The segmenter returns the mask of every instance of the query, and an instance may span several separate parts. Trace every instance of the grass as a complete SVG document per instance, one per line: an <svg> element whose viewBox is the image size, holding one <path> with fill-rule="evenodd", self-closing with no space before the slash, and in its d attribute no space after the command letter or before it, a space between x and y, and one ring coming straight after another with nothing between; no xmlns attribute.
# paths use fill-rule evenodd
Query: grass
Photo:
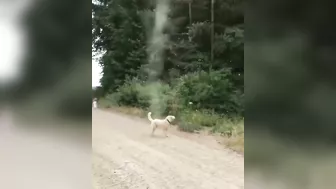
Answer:
<svg viewBox="0 0 336 189"><path fill-rule="evenodd" d="M198 131L202 129L202 126L194 123L188 122L183 122L183 121L179 123L178 126L179 130L186 132L188 132L192 133Z"/></svg>
<svg viewBox="0 0 336 189"><path fill-rule="evenodd" d="M182 110L181 116L185 122L192 123L206 127L213 127L217 125L221 121L221 117L219 115L209 111L198 111L188 110L184 110L183 112Z"/></svg>
<svg viewBox="0 0 336 189"><path fill-rule="evenodd" d="M133 107L113 107L113 109L121 113L122 113L134 116L141 117L143 118L147 116L147 112L144 110L139 108Z"/></svg>
<svg viewBox="0 0 336 189"><path fill-rule="evenodd" d="M235 151L243 153L244 151L244 134L240 135L234 136L233 137L227 138L224 140L224 144L229 148L234 150Z"/></svg>
<svg viewBox="0 0 336 189"><path fill-rule="evenodd" d="M238 152L244 152L244 120L242 119L233 120L227 119L221 119L221 120L217 125L212 128L212 133L217 133L223 136L223 144L224 144L229 148L234 150Z"/></svg>
<svg viewBox="0 0 336 189"><path fill-rule="evenodd" d="M221 136L222 144L235 151L243 153L244 151L244 119L238 119L234 120L221 116L210 111L183 110L179 114L176 121L179 129L184 132L188 132L192 133L201 130L208 127L213 134ZM118 106L110 102L112 101L102 99L99 102L100 107L105 108L110 108L124 114L145 118L148 111L139 108L133 107L128 107ZM157 117L156 114L152 116Z"/></svg>

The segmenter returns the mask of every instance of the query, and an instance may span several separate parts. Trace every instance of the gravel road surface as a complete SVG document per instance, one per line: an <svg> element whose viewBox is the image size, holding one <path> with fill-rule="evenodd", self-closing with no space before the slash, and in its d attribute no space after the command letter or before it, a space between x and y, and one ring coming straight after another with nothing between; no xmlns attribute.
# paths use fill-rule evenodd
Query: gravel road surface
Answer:
<svg viewBox="0 0 336 189"><path fill-rule="evenodd" d="M149 123L145 120L134 118L120 114L94 109L92 113L92 162L93 185L95 189L180 189L240 189L244 188L244 157L229 150L214 148L208 145L203 145L198 142L170 133L168 138L164 137L161 130L157 130L156 136L151 137Z"/></svg>

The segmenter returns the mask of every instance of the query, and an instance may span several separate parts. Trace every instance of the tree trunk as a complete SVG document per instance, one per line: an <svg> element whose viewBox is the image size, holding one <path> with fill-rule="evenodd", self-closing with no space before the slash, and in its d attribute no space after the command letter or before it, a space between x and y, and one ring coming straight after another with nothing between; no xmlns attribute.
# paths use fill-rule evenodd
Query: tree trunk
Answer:
<svg viewBox="0 0 336 189"><path fill-rule="evenodd" d="M188 2L189 8L189 24L191 27L192 23L192 0L191 0Z"/></svg>
<svg viewBox="0 0 336 189"><path fill-rule="evenodd" d="M211 71L213 62L214 60L214 43L213 45L214 41L214 8L215 0L211 0L211 60L209 68L209 72Z"/></svg>

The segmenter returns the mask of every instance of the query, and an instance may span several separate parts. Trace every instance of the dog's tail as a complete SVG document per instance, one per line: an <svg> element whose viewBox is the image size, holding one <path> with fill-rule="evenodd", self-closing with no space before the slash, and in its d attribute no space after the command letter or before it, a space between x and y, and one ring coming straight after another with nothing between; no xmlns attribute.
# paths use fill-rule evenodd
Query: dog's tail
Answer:
<svg viewBox="0 0 336 189"><path fill-rule="evenodd" d="M149 112L148 114L148 118L150 121L154 121L153 120L151 116L151 112Z"/></svg>

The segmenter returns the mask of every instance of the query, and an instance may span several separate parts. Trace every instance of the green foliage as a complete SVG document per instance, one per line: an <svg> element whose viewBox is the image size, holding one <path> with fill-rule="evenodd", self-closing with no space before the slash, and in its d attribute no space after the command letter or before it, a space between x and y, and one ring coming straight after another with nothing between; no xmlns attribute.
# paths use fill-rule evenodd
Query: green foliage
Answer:
<svg viewBox="0 0 336 189"><path fill-rule="evenodd" d="M182 121L181 123L180 121L179 128L181 131L193 133L193 132L201 130L202 127L200 127L202 126L191 122Z"/></svg>
<svg viewBox="0 0 336 189"><path fill-rule="evenodd" d="M228 67L237 72L241 74L244 72L242 72L244 65L244 30L240 27L242 26L235 26L233 27L227 27L223 33L217 34L215 35L214 50L215 52L216 60L213 65L214 70L215 69L221 69L227 67Z"/></svg>
<svg viewBox="0 0 336 189"><path fill-rule="evenodd" d="M235 114L243 112L243 107L239 102L238 92L236 92L233 84L230 80L231 72L227 71L216 71L209 73L202 71L200 72L192 73L184 76L178 79L176 83L176 90L178 95L181 102L185 107L192 103L191 107L195 109L210 109L215 111L219 113L230 114Z"/></svg>
<svg viewBox="0 0 336 189"><path fill-rule="evenodd" d="M144 93L140 92L142 86L141 83L136 82L136 78L131 80L127 80L123 85L118 88L116 93L114 93L114 96L115 100L119 106L132 106L142 108L147 108L149 105L149 100L150 100L149 96Z"/></svg>
<svg viewBox="0 0 336 189"><path fill-rule="evenodd" d="M99 86L97 87L92 88L92 98L95 98L99 99L99 98L103 97L104 93L103 95L103 91L102 87Z"/></svg>
<svg viewBox="0 0 336 189"><path fill-rule="evenodd" d="M169 113L170 109L170 105L172 101L171 89L170 89L169 85L158 82L154 82L149 84L146 84L142 81L136 78L126 81L121 87L119 87L117 91L111 94L106 96L105 100L112 102L111 104L117 105L119 106L136 107L147 110L151 110L159 115L166 113Z"/></svg>
<svg viewBox="0 0 336 189"><path fill-rule="evenodd" d="M157 73L154 66L148 61L150 52L148 44L152 36L152 31L154 24L155 13L153 1L135 0L98 0L93 6L93 44L95 52L104 52L99 64L103 67L103 75L101 82L105 96L104 100L108 106L117 106L134 107L153 112L158 116L172 114L176 116L181 130L192 132L201 129L202 126L211 127L222 132L222 130L231 132L225 121L224 115L230 117L242 116L244 112L244 21L243 0L217 0L215 5L214 42L211 43L210 0L195 0L191 2L191 16L186 1L173 1L169 15L169 22L163 32L170 40L164 42L162 65L155 66L162 68L162 72ZM214 61L210 57L212 44L214 48ZM155 72L158 80L154 82L150 74Z"/></svg>
<svg viewBox="0 0 336 189"><path fill-rule="evenodd" d="M210 111L202 110L196 110L186 109L182 112L181 117L183 117L183 122L190 123L192 123L196 125L208 127L212 127L218 124L219 120L221 119L220 115Z"/></svg>
<svg viewBox="0 0 336 189"><path fill-rule="evenodd" d="M132 106L146 109L150 109L154 112L167 113L175 113L175 114L185 107L197 110L212 110L217 113L229 115L241 115L243 112L243 107L242 93L234 88L234 85L230 82L229 78L231 74L228 70L227 72L221 71L217 71L209 73L202 71L193 73L180 77L172 82L171 87L167 84L160 82L146 83L136 78L126 80L122 86L118 88L113 97L118 103L117 104L121 106Z"/></svg>
<svg viewBox="0 0 336 189"><path fill-rule="evenodd" d="M228 102L224 102L225 98L218 99L217 93L223 97L225 92L230 92L228 86L231 86L225 79L231 72L216 72L209 74L205 72L200 72L198 73L193 73L182 77L178 79L170 86L161 82L146 83L143 81L136 78L131 79L127 79L123 85L119 87L117 91L106 96L101 102L105 104L105 107L117 106L122 107L136 107L140 109L153 112L155 117L171 114L176 116L179 123L179 128L184 131L193 132L202 128L202 126L214 128L212 130L231 136L232 135L235 123L240 121L233 120L229 121L229 113L222 114L219 110L216 114L216 108L222 106L213 104L212 111L209 104L203 104L200 102L217 102L230 103L235 109L239 109L233 98L230 97L233 95L227 95ZM230 107L226 105L222 107L222 112L226 108ZM224 93L219 93L220 90Z"/></svg>
<svg viewBox="0 0 336 189"><path fill-rule="evenodd" d="M238 119L234 120L227 118L223 118L218 121L218 123L213 127L212 128L212 132L220 133L221 134L229 137L234 136L240 135L244 134L244 120L242 119Z"/></svg>
<svg viewBox="0 0 336 189"><path fill-rule="evenodd" d="M128 76L133 77L137 75L137 71L142 64L146 63L146 50L145 29L141 20L138 14L139 8L132 0L116 0L112 1L97 1L101 3L94 4L93 9L93 25L94 51L102 51L103 54L100 63L103 69L103 76L101 80L101 83L105 93L107 93L112 90L115 90L124 83L124 81Z"/></svg>
<svg viewBox="0 0 336 189"><path fill-rule="evenodd" d="M243 85L244 55L244 30L242 26L244 23L243 0L235 1L220 0L216 1L215 16L222 19L215 19L215 33L214 50L215 54L214 61L210 63L210 49L211 45L210 36L210 1L196 0L192 2L192 24L189 23L189 12L185 2L181 1L173 1L169 17L169 23L163 32L169 36L169 41L165 46L163 61L163 71L158 76L163 82L170 82L177 77L193 72L198 72L204 70L208 71L211 66L214 71L231 69L233 73L231 78L227 77L233 85L241 90ZM92 9L93 15L92 30L94 51L103 53L100 63L103 69L103 75L101 82L104 93L108 93L114 91L124 84L126 77L138 77L144 80L148 79L148 74L152 68L147 63L148 54L147 50L154 22L155 13L153 3L141 0L97 0Z"/></svg>

